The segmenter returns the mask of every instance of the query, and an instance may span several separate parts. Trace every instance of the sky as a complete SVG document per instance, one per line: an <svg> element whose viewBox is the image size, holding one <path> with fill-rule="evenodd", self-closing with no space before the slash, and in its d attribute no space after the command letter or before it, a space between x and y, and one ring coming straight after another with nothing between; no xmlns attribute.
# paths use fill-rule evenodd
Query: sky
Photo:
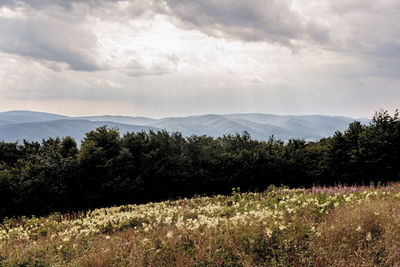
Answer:
<svg viewBox="0 0 400 267"><path fill-rule="evenodd" d="M126 1L104 0L0 0L0 111L13 110L34 110L76 116L101 114L159 117L205 114L247 113L340 115L371 118L376 110L383 109L392 112L400 106L400 0L197 0L136 0Z"/></svg>

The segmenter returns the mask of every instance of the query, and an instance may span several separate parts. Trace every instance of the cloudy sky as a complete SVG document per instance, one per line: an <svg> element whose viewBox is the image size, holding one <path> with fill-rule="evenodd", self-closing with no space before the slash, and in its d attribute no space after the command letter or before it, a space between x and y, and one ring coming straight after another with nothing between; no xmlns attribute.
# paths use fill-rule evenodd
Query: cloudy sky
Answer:
<svg viewBox="0 0 400 267"><path fill-rule="evenodd" d="M126 1L104 0L0 0L0 111L24 109L74 115L115 114L158 117L213 113L257 112L279 114L316 114L345 115L355 117L371 117L375 110L382 108L392 111L400 105L400 0L203 0L136 0Z"/></svg>

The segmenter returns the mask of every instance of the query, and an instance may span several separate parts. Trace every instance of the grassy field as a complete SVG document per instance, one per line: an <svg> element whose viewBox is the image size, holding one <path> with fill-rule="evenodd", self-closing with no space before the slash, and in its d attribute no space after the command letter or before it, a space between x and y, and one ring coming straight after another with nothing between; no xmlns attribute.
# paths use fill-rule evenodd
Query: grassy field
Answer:
<svg viewBox="0 0 400 267"><path fill-rule="evenodd" d="M0 266L400 266L400 183L382 187L336 187L301 189L294 189L270 187L267 191L260 193L239 193L237 189L229 196L200 197L140 205L129 205L107 208L72 214L55 214L41 218L29 218L7 219L0 225Z"/></svg>

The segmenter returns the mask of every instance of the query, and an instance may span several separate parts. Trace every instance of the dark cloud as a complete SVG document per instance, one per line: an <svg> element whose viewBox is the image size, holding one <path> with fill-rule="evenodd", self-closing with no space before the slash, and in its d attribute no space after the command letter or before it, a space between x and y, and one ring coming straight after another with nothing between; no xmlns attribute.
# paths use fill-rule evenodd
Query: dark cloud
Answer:
<svg viewBox="0 0 400 267"><path fill-rule="evenodd" d="M310 39L316 42L326 42L329 38L329 29L322 25L318 25L314 22L307 22L297 13L291 9L291 1L287 0L256 0L250 1L228 0L221 1L207 0L189 1L191 0L164 0L167 4L166 11L169 15L176 17L180 23L187 27L199 30L213 36L233 38L240 39L246 41L264 41L281 44L285 46L293 46L293 41L299 39Z"/></svg>
<svg viewBox="0 0 400 267"><path fill-rule="evenodd" d="M0 7L3 6L14 6L16 4L15 1L11 0L0 0Z"/></svg>
<svg viewBox="0 0 400 267"><path fill-rule="evenodd" d="M97 39L91 32L73 24L72 25L61 20L44 16L35 16L34 18L18 19L0 18L0 49L5 52L22 56L43 60L67 63L71 69L78 70L94 71L101 69L100 65L96 62L95 54L90 51L96 46Z"/></svg>
<svg viewBox="0 0 400 267"><path fill-rule="evenodd" d="M137 17L152 9L156 10L161 1L159 0L131 0L127 1L126 8L117 12L115 6L124 1L108 0L17 0L19 1L11 0L0 0L0 7L4 6L12 8L21 7L21 6L41 12L47 12L56 9L66 12L64 15L68 14L76 14L87 15L81 13L87 12L91 12L105 20L112 19L114 20L131 18Z"/></svg>
<svg viewBox="0 0 400 267"><path fill-rule="evenodd" d="M21 0L17 1L13 0L0 0L0 6L9 6L14 7L23 4L28 5L33 8L38 9L46 9L50 6L58 6L64 8L71 8L73 3L84 3L91 6L100 6L107 2L112 3L117 1L109 0Z"/></svg>

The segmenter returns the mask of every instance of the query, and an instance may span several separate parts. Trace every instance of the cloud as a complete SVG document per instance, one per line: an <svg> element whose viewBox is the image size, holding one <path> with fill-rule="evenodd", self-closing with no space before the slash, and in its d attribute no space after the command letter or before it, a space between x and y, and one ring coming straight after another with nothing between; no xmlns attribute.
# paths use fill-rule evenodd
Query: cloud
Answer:
<svg viewBox="0 0 400 267"><path fill-rule="evenodd" d="M332 34L334 41L330 49L346 55L350 57L358 57L366 62L371 66L367 75L377 75L398 76L400 65L400 29L397 25L397 21L400 21L400 2L396 0L375 1L371 0L362 0L352 1L338 0L329 2L329 14L327 14L332 24Z"/></svg>
<svg viewBox="0 0 400 267"><path fill-rule="evenodd" d="M145 76L158 75L162 75L170 73L176 70L178 66L179 62L179 57L174 54L164 53L159 51L152 55L148 55L142 56L135 51L128 51L126 56L131 58L129 62L123 65L121 70L129 76L134 77Z"/></svg>
<svg viewBox="0 0 400 267"><path fill-rule="evenodd" d="M57 63L64 63L74 70L94 71L102 69L102 67L97 60L98 56L95 51L97 44L97 38L90 30L85 28L80 25L81 20L71 15L61 13L56 9L52 9L47 12L38 12L27 7L19 7L6 14L20 14L17 16L0 16L0 50L10 54L14 54L42 61L48 66L57 65ZM2 10L8 10L3 7Z"/></svg>
<svg viewBox="0 0 400 267"><path fill-rule="evenodd" d="M129 76L134 77L146 76L161 75L171 73L171 69L167 68L160 66L148 67L144 67L141 65L136 65L139 67L135 67L134 64L130 66L123 71Z"/></svg>
<svg viewBox="0 0 400 267"><path fill-rule="evenodd" d="M92 82L95 87L102 88L112 88L110 89L119 88L123 88L122 84L120 84L120 83L105 79L99 79L96 78L92 79Z"/></svg>
<svg viewBox="0 0 400 267"><path fill-rule="evenodd" d="M0 51L36 59L55 71L64 71L66 64L71 70L82 71L94 71L112 69L119 69L130 76L161 75L177 70L179 56L174 55L174 59L168 59L169 52L158 48L151 52L157 56L145 54L152 62L144 62L141 58L132 59L124 66L125 59L120 56L124 53L113 53L112 57L106 57L102 50L101 21L103 25L116 24L115 29L124 28L126 37L138 35L151 31L152 23L143 23L147 26L140 26L139 21L153 21L156 14L163 14L166 20L171 21L177 26L185 30L195 30L217 38L241 40L247 42L267 42L289 47L295 52L298 48L297 41L303 40L307 42L328 43L330 40L328 28L310 19L305 18L291 8L291 0L276 1L272 0L239 1L233 0L216 1L208 0L191 1L183 0L154 0L144 1L140 0L124 1L100 0L42 0L0 1L0 7L6 10L2 17L0 11ZM136 48L135 43L122 45L103 35L115 44L116 49L127 50L128 45L132 46L131 50ZM98 23L97 29L93 23ZM144 51L138 50L138 55ZM162 47L161 43L155 45Z"/></svg>
<svg viewBox="0 0 400 267"><path fill-rule="evenodd" d="M50 6L56 6L67 9L71 9L73 5L73 4L80 3L84 3L90 6L97 6L102 5L108 2L114 2L116 1L108 0L21 0L17 1L13 0L0 0L0 6L9 6L13 7L21 5L21 4L28 5L33 8L38 9L46 9Z"/></svg>
<svg viewBox="0 0 400 267"><path fill-rule="evenodd" d="M291 9L291 0L282 0L278 1L270 0L257 0L249 1L227 0L222 1L206 0L191 1L187 0L164 0L167 4L165 13L175 17L178 23L187 28L201 31L212 36L226 38L232 38L247 41L264 41L290 47L294 47L294 41L300 39L308 39L314 42L327 41L329 38L329 28L312 21L308 21L298 13Z"/></svg>
<svg viewBox="0 0 400 267"><path fill-rule="evenodd" d="M6 7L12 9L21 8L21 7L39 12L57 11L61 15L72 14L84 17L89 14L107 20L125 20L129 18L137 18L145 14L153 14L152 10L157 8L157 6L162 2L158 0L151 0L147 1L139 0L117 1L113 0L17 0L0 0L0 7Z"/></svg>
<svg viewBox="0 0 400 267"><path fill-rule="evenodd" d="M48 18L46 19L23 20L5 19L0 19L0 49L8 53L44 60L67 63L71 69L93 71L101 69L96 60L96 56L90 51L96 46L96 37L88 31L69 25L67 25L63 22ZM63 34L59 35L60 31Z"/></svg>
<svg viewBox="0 0 400 267"><path fill-rule="evenodd" d="M111 70L116 69L131 76L162 75L175 70L179 60L177 56L170 53L164 53L158 49L147 51L145 55L141 55L145 45L135 46L133 42L122 45L118 41L145 33L151 30L152 26L151 20L154 13L151 8L157 9L156 2L136 0L130 1L119 1L103 0L99 1L83 0L66 1L62 0L0 1L0 51L33 59L55 71L62 71L68 68L77 71L88 71ZM103 26L107 27L111 24L115 24L115 35L122 38L114 42L114 33L109 31L104 35ZM112 55L104 50L104 41L114 44ZM125 50L134 51L140 58L125 57ZM146 20L150 22L139 23ZM117 31L123 28L123 32Z"/></svg>

